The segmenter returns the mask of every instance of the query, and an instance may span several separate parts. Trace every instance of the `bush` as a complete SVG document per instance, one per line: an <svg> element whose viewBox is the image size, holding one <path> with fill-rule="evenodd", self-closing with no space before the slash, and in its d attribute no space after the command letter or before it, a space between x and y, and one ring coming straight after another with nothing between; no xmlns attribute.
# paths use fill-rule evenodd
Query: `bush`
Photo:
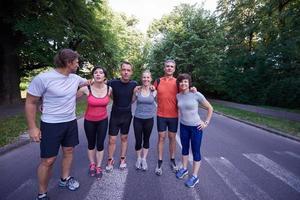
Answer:
<svg viewBox="0 0 300 200"><path fill-rule="evenodd" d="M266 90L266 94L267 102L266 102L268 105L285 107L294 108L300 108L300 78L297 78L293 77L291 78L287 78L280 80L279 80L272 82Z"/></svg>

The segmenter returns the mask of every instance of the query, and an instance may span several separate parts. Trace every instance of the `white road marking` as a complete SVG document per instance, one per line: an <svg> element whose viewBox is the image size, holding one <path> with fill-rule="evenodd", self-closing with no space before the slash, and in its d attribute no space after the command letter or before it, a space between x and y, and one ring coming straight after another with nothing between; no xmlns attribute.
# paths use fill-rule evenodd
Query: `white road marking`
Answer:
<svg viewBox="0 0 300 200"><path fill-rule="evenodd" d="M128 169L123 170L115 169L112 172L108 173L104 172L102 179L98 180L95 180L90 189L85 199L86 200L109 200L113 199L115 200L119 200L123 199L123 195L128 172Z"/></svg>
<svg viewBox="0 0 300 200"><path fill-rule="evenodd" d="M263 200L271 200L272 198L266 193L258 187L246 176L229 161L223 157L219 158L204 158L223 180L226 184L234 193L239 199L244 200L254 200L258 199Z"/></svg>
<svg viewBox="0 0 300 200"><path fill-rule="evenodd" d="M268 158L260 154L255 154L252 153L248 154L243 154L244 156L261 167L265 170L279 179L293 188L298 192L300 192L300 181L299 177L298 177L284 168Z"/></svg>
<svg viewBox="0 0 300 200"><path fill-rule="evenodd" d="M285 151L285 153L295 158L300 159L300 155L294 153L289 151Z"/></svg>

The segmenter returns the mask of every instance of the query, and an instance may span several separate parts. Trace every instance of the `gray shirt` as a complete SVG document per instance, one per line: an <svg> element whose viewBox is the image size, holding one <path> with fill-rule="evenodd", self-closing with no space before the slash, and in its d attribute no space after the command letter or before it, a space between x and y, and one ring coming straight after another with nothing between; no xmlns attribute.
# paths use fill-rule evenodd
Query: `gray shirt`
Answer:
<svg viewBox="0 0 300 200"><path fill-rule="evenodd" d="M144 95L140 93L142 92L137 92L136 95L137 104L134 116L138 118L144 119L148 119L154 117L156 114L156 105L155 101L156 91L152 92L150 92L148 96L142 96Z"/></svg>
<svg viewBox="0 0 300 200"><path fill-rule="evenodd" d="M40 74L35 77L30 84L27 92L33 96L42 97L42 110L41 121L49 123L54 123L67 122L76 119L75 109L76 103L76 95L78 86L86 82L86 80L75 74L70 74L66 76L60 73L55 70L51 70Z"/></svg>
<svg viewBox="0 0 300 200"><path fill-rule="evenodd" d="M193 92L183 93L182 92L176 95L178 103L177 105L178 105L180 116L180 123L181 123L188 126L196 126L200 124L200 120L201 120L200 116L198 113L198 109L199 103L201 104L205 99L205 98L200 92L192 93Z"/></svg>

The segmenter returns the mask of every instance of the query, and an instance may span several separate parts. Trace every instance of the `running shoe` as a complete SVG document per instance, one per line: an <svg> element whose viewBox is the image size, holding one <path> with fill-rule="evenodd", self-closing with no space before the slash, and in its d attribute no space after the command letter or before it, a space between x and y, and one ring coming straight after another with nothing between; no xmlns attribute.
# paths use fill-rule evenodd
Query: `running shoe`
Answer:
<svg viewBox="0 0 300 200"><path fill-rule="evenodd" d="M107 165L105 169L106 169L107 172L109 172L113 171L114 159L108 159Z"/></svg>
<svg viewBox="0 0 300 200"><path fill-rule="evenodd" d="M97 179L101 179L103 175L103 171L101 167L96 167L95 174L95 175Z"/></svg>
<svg viewBox="0 0 300 200"><path fill-rule="evenodd" d="M192 177L188 179L185 183L186 186L190 188L193 188L198 182L199 184L199 178L198 178L194 176L190 176Z"/></svg>
<svg viewBox="0 0 300 200"><path fill-rule="evenodd" d="M178 170L178 166L176 164L175 160L172 161L171 159L170 164L171 169L175 174Z"/></svg>
<svg viewBox="0 0 300 200"><path fill-rule="evenodd" d="M162 166L159 167L158 164L155 170L155 174L159 176L163 175L162 174Z"/></svg>
<svg viewBox="0 0 300 200"><path fill-rule="evenodd" d="M41 194L36 197L36 200L50 200L50 199L47 195L47 193L43 193L45 194Z"/></svg>
<svg viewBox="0 0 300 200"><path fill-rule="evenodd" d="M79 188L80 185L78 181L73 177L69 176L65 181L61 180L59 182L59 186L61 187L65 187L72 191L74 191Z"/></svg>
<svg viewBox="0 0 300 200"><path fill-rule="evenodd" d="M142 164L142 159L141 158L137 158L137 160L135 166L137 170L139 170L143 167L141 166Z"/></svg>
<svg viewBox="0 0 300 200"><path fill-rule="evenodd" d="M122 159L121 157L120 164L119 168L122 170L126 169L127 165L126 163L126 159L124 158Z"/></svg>
<svg viewBox="0 0 300 200"><path fill-rule="evenodd" d="M186 169L182 168L178 170L176 174L176 178L181 179L185 177L187 174L188 176L188 170Z"/></svg>
<svg viewBox="0 0 300 200"><path fill-rule="evenodd" d="M142 170L144 171L148 170L148 166L146 160L147 159L142 159L141 163L142 161L141 166L142 164Z"/></svg>
<svg viewBox="0 0 300 200"><path fill-rule="evenodd" d="M93 177L94 176L95 176L96 171L96 167L95 163L93 163L89 165L89 169L88 174Z"/></svg>

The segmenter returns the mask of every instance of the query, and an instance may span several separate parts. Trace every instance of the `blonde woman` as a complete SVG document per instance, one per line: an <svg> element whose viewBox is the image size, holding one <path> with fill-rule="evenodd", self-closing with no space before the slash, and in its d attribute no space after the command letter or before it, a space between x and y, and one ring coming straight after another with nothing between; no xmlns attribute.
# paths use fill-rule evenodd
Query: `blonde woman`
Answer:
<svg viewBox="0 0 300 200"><path fill-rule="evenodd" d="M148 153L149 147L149 142L153 126L154 121L154 117L156 114L156 105L155 101L156 95L156 91L150 89L152 79L150 71L148 69L142 73L141 81L142 79L142 85L139 89L134 92L133 96L133 100L137 100L137 104L134 116L134 119L133 123L135 136L136 141L135 148L137 154L136 169L140 169L144 170L144 171L148 169L147 161L146 161Z"/></svg>

